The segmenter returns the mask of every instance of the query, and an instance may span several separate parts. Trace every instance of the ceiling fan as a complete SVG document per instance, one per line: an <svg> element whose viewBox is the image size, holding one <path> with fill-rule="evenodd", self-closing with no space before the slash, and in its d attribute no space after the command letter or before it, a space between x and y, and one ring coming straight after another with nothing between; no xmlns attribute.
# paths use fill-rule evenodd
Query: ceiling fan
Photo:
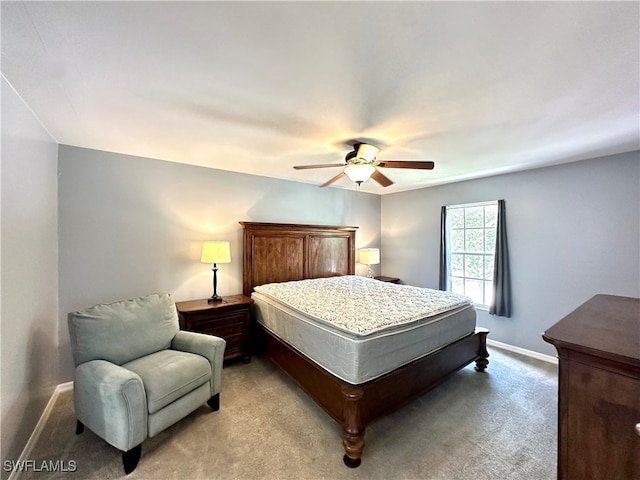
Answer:
<svg viewBox="0 0 640 480"><path fill-rule="evenodd" d="M298 170L307 169L338 167L343 167L343 171L320 186L323 187L328 186L346 175L351 180L359 186L368 179L371 178L385 188L395 183L378 170L378 168L392 168L432 170L435 162L427 161L380 160L377 160L376 156L381 149L371 144L358 142L353 144L353 150L346 155L344 163L338 163L294 166L293 168Z"/></svg>

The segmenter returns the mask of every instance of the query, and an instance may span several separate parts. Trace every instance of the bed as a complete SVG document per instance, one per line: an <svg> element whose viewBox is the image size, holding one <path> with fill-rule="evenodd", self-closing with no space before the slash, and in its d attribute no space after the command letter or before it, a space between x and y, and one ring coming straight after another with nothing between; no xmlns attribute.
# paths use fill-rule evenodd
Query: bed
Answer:
<svg viewBox="0 0 640 480"><path fill-rule="evenodd" d="M342 426L343 462L353 468L360 465L365 443L364 437L367 426L438 385L458 370L475 361L477 371L483 372L489 363L486 345L487 329L475 327L475 310L470 327L472 306L458 305L439 313L424 325L438 325L438 318L454 317L462 329L442 334L442 338L451 337L442 345L425 345L421 351L422 340L404 348L394 347L387 357L396 359L390 367L371 361L368 355L382 345L380 337L388 337L390 331L399 337L428 339L427 326L401 323L359 336L331 325L310 321L302 308L281 303L272 291L266 291L262 286L284 282L303 283L308 279L326 279L329 284L332 277L346 277L334 281L339 284L355 275L355 235L357 227L240 222L243 227L243 294L254 297L254 342L257 349L263 351L272 362L292 379L334 419ZM344 364L339 370L326 364L334 357L349 357L354 356L354 365ZM300 332L305 329L325 347L306 341ZM302 329L286 332L277 326L287 325ZM269 310L274 310L281 316L272 321ZM366 280L354 278L357 283ZM329 340L321 340L324 334ZM361 361L360 353L366 361Z"/></svg>

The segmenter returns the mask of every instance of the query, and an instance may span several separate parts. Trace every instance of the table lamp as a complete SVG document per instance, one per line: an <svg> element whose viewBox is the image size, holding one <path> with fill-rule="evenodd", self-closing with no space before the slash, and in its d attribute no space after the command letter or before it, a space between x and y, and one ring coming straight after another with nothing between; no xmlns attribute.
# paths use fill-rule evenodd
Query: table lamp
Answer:
<svg viewBox="0 0 640 480"><path fill-rule="evenodd" d="M212 303L222 301L222 297L217 294L217 263L231 263L230 250L230 243L227 241L204 241L202 247L201 262L213 264L212 270L213 272L213 295L208 299L208 303Z"/></svg>
<svg viewBox="0 0 640 480"><path fill-rule="evenodd" d="M380 263L380 250L377 248L365 248L359 250L359 263L364 264L368 266L368 270L367 275L369 278L373 278L373 273L371 265L378 264Z"/></svg>

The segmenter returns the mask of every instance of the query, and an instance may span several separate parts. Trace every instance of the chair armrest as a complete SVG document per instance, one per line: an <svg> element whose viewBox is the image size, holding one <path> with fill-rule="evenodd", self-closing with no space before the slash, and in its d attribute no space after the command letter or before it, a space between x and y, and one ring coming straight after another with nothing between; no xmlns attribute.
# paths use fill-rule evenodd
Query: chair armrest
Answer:
<svg viewBox="0 0 640 480"><path fill-rule="evenodd" d="M76 368L74 374L74 401L77 418L95 433L120 450L127 451L142 443L147 436L148 426L147 401L143 382L137 374L120 366L104 360L94 360L80 364Z"/></svg>
<svg viewBox="0 0 640 480"><path fill-rule="evenodd" d="M203 356L209 361L212 370L211 393L211 397L221 392L221 375L226 344L224 339L212 335L180 330L174 337L171 344L171 349L197 354Z"/></svg>

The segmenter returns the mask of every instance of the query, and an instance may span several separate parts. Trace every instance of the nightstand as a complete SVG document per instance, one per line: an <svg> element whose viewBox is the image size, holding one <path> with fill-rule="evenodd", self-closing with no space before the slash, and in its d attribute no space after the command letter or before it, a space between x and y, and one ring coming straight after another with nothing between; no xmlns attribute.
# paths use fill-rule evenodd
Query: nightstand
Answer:
<svg viewBox="0 0 640 480"><path fill-rule="evenodd" d="M178 302L176 304L179 316L181 329L195 332L204 333L220 337L226 341L225 360L242 356L244 363L249 363L251 357L249 343L250 310L253 299L243 295L224 296L222 302L208 303L206 299Z"/></svg>
<svg viewBox="0 0 640 480"><path fill-rule="evenodd" d="M375 279L381 281L386 282L399 284L400 283L400 279L399 278L384 276L376 276Z"/></svg>

